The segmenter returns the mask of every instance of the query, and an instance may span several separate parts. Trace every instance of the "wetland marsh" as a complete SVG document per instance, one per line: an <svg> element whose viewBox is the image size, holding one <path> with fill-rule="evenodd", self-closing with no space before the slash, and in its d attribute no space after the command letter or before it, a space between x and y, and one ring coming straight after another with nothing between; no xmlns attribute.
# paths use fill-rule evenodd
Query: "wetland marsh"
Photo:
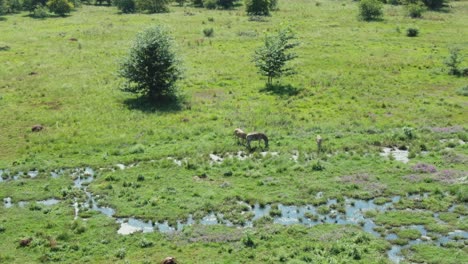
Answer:
<svg viewBox="0 0 468 264"><path fill-rule="evenodd" d="M367 22L357 20L357 1L280 1L279 9L261 21L250 21L240 5L228 10L211 10L171 4L170 12L161 14L120 14L115 7L84 5L65 17L34 19L23 13L2 16L0 23L0 44L10 47L0 51L0 263L158 263L169 255L184 263L468 263L468 164L467 97L457 91L466 84L466 77L449 76L443 63L452 47L461 47L461 54L468 58L468 1L452 1L445 11L426 11L421 19L410 19L402 5L385 5L383 21ZM137 32L157 23L169 27L184 63L185 77L179 84L183 99L179 105L149 105L142 99L119 90L122 81L117 76L119 61L125 56ZM275 32L286 24L294 31L300 44L295 50L299 58L292 63L298 74L279 79L278 90L265 89L265 80L256 73L252 60L254 50L262 45L265 35ZM268 149L254 143L252 151L238 144L232 133L238 127L248 131L263 131L270 140ZM409 38L401 31L415 25L420 31L419 37ZM204 28L213 28L215 34L209 38L202 34ZM45 126L39 133L30 130L37 123ZM318 134L323 141L319 152L315 140Z"/></svg>

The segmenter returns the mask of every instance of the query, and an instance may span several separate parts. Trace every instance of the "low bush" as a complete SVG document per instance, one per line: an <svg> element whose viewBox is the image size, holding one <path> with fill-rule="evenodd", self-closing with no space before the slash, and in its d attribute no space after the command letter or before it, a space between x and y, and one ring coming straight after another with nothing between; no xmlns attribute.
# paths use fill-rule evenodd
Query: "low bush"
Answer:
<svg viewBox="0 0 468 264"><path fill-rule="evenodd" d="M468 96L468 85L467 85L463 87L462 87L457 90L457 94L460 95L464 96Z"/></svg>
<svg viewBox="0 0 468 264"><path fill-rule="evenodd" d="M406 7L406 11L409 17L414 18L421 18L424 11L426 10L425 7L420 4L408 4Z"/></svg>
<svg viewBox="0 0 468 264"><path fill-rule="evenodd" d="M365 21L369 21L381 19L383 15L383 3L378 0L361 0L359 4L359 18Z"/></svg>
<svg viewBox="0 0 468 264"><path fill-rule="evenodd" d="M42 5L37 5L34 10L31 16L35 18L45 18L49 16L48 10L47 7L46 7Z"/></svg>
<svg viewBox="0 0 468 264"><path fill-rule="evenodd" d="M213 37L214 33L214 29L212 28L205 28L204 30L203 28L203 33L205 37Z"/></svg>
<svg viewBox="0 0 468 264"><path fill-rule="evenodd" d="M67 0L49 0L47 3L48 9L49 7L50 12L54 13L60 16L63 16L71 12L71 11L74 7L72 3L71 3Z"/></svg>
<svg viewBox="0 0 468 264"><path fill-rule="evenodd" d="M419 35L419 30L416 28L408 28L406 34L406 36L411 37L415 37Z"/></svg>

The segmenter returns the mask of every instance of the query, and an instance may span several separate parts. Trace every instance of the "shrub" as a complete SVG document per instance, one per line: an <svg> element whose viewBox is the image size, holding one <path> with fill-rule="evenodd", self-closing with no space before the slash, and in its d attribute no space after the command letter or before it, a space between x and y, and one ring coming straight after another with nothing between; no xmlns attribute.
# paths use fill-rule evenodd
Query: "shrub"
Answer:
<svg viewBox="0 0 468 264"><path fill-rule="evenodd" d="M425 7L420 4L409 4L406 6L406 10L409 17L414 18L420 18L422 17L422 13L425 11Z"/></svg>
<svg viewBox="0 0 468 264"><path fill-rule="evenodd" d="M181 71L179 67L180 62L172 48L173 41L166 29L160 26L155 26L144 31L138 34L135 42L131 48L128 57L121 63L120 76L127 79L123 89L125 91L144 95L157 100L175 96L176 89L175 84L177 80L181 78Z"/></svg>
<svg viewBox="0 0 468 264"><path fill-rule="evenodd" d="M49 16L48 11L48 10L45 6L41 5L37 5L34 10L32 14L32 17L37 18L45 18Z"/></svg>
<svg viewBox="0 0 468 264"><path fill-rule="evenodd" d="M362 0L359 4L359 16L362 20L367 21L377 20L381 18L383 14L383 3L378 0Z"/></svg>
<svg viewBox="0 0 468 264"><path fill-rule="evenodd" d="M463 87L462 87L457 90L457 94L464 96L468 96L468 85L467 85Z"/></svg>
<svg viewBox="0 0 468 264"><path fill-rule="evenodd" d="M72 3L71 3L67 0L49 0L47 3L47 5L50 11L58 15L63 16L66 14L70 13L70 12L74 7Z"/></svg>
<svg viewBox="0 0 468 264"><path fill-rule="evenodd" d="M270 13L270 1L268 0L245 0L245 5L247 14L250 16L268 16Z"/></svg>
<svg viewBox="0 0 468 264"><path fill-rule="evenodd" d="M138 10L145 11L149 13L162 13L167 12L169 11L168 6L168 4L172 1L170 0L136 0L136 6Z"/></svg>
<svg viewBox="0 0 468 264"><path fill-rule="evenodd" d="M247 247L254 248L256 247L256 245L250 234L246 234L246 236L242 239L242 243Z"/></svg>
<svg viewBox="0 0 468 264"><path fill-rule="evenodd" d="M126 254L126 249L124 248L120 248L115 254L116 257L120 259L121 259L125 258Z"/></svg>
<svg viewBox="0 0 468 264"><path fill-rule="evenodd" d="M205 37L212 37L214 34L214 29L212 28L205 28L204 30L203 28L203 33Z"/></svg>
<svg viewBox="0 0 468 264"><path fill-rule="evenodd" d="M416 28L408 28L406 34L406 36L410 37L414 37L418 36L419 32L420 31Z"/></svg>
<svg viewBox="0 0 468 264"><path fill-rule="evenodd" d="M117 8L119 10L123 13L134 13L136 7L135 0L114 0L113 2L114 4Z"/></svg>

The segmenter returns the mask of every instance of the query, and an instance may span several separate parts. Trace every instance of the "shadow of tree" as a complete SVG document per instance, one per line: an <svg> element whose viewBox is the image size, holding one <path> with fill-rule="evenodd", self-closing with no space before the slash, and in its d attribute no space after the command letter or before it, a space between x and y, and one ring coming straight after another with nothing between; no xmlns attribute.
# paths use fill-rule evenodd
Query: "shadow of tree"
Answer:
<svg viewBox="0 0 468 264"><path fill-rule="evenodd" d="M6 21L7 19L7 18L0 16L0 21Z"/></svg>
<svg viewBox="0 0 468 264"><path fill-rule="evenodd" d="M282 96L294 96L300 93L302 89L301 88L297 88L289 84L286 85L277 83L278 84L272 84L268 85L268 84L262 89L260 91L274 94Z"/></svg>
<svg viewBox="0 0 468 264"><path fill-rule="evenodd" d="M127 108L131 110L138 110L146 113L163 112L177 112L182 110L188 108L187 103L184 99L176 96L170 97L159 98L156 100L149 97L142 96L135 98L130 98L123 101Z"/></svg>

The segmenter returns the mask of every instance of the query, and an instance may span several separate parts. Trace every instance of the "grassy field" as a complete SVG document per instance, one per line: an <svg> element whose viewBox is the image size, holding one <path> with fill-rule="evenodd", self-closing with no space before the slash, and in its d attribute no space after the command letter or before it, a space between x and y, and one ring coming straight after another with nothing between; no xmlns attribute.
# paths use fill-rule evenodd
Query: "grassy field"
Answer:
<svg viewBox="0 0 468 264"><path fill-rule="evenodd" d="M431 237L467 229L468 171L467 97L456 92L467 84L467 78L449 76L444 62L453 47L461 48L461 54L468 58L468 1L454 1L446 11L424 13L421 19L408 19L402 6L385 5L383 21L365 22L357 20L357 1L280 1L280 9L262 21L250 21L241 7L228 11L172 6L167 14L119 14L116 8L85 5L66 17L32 19L25 13L4 16L0 23L0 48L0 67L0 173L4 178L0 183L0 199L10 197L14 205L10 208L0 206L0 262L10 263L59 262L107 262L156 263L171 254L184 263L383 263L388 263L387 250L394 244L405 244L421 234L406 230L408 226L423 225ZM89 167L96 171L95 179L88 187L100 204L114 208L118 217L134 217L173 224L189 215L198 221L211 212L221 212L233 223L244 223L253 217L243 213L243 205L317 205L327 212L327 199L338 199L336 208L345 208L345 198L370 199L384 203L396 196L402 197L392 211L369 211L367 215L380 225L382 236L395 232L399 238L397 242L370 235L359 226L325 224L308 227L298 225L284 226L261 221L252 228L194 225L174 233L138 233L128 236L118 235L119 223L97 211L85 211L75 221L73 203L86 198L85 190L73 187L73 168ZM138 32L157 24L167 25L177 44L176 49L183 60L185 78L179 85L185 99L180 105L150 106L137 97L118 90L122 82L117 75L120 61L127 53ZM293 29L301 45L295 49L299 58L291 62L299 74L280 79L278 91L265 91L266 80L257 74L252 59L254 50L263 44L264 36L287 26ZM466 237L441 245L429 243L407 247L403 252L407 261L434 263L457 263L468 258ZM251 151L237 144L232 135L237 126L246 131L263 131L270 137L270 146L266 155L261 147ZM408 150L409 163L380 156L384 146ZM62 201L51 207L35 203L53 197ZM406 36L406 28L417 27L421 35L411 38ZM318 134L324 138L322 153L318 153L315 139ZM50 171L69 168L57 178L50 178ZM214 28L214 37L205 38L202 31L206 28ZM20 247L20 239L34 238L28 247ZM38 133L31 132L31 126L41 124L46 128ZM116 164L138 165L121 171ZM38 171L39 175L31 180L25 172ZM223 161L214 161L209 154L217 154ZM246 159L233 158L241 150ZM419 194L423 198L413 199L407 194ZM26 207L19 206L18 201L29 201ZM18 180L6 178L19 174Z"/></svg>

